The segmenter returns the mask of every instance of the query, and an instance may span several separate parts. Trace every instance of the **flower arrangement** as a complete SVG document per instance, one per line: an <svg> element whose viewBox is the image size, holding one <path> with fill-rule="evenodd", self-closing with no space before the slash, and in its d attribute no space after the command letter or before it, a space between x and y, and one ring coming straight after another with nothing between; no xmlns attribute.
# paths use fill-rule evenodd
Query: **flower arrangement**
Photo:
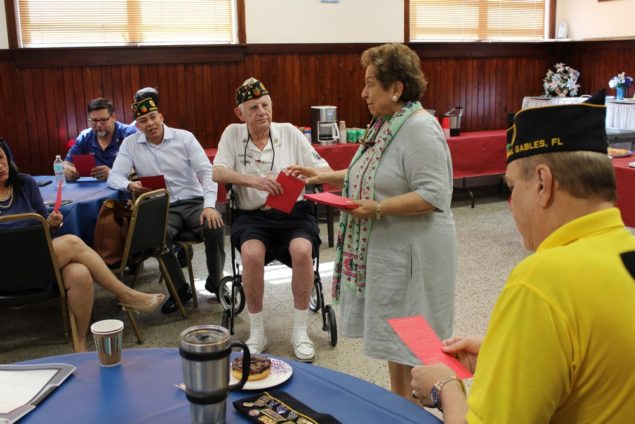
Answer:
<svg viewBox="0 0 635 424"><path fill-rule="evenodd" d="M549 68L543 81L543 86L546 95L557 96L576 96L580 86L577 82L580 72L571 67L566 65L563 63L557 63L553 66L555 72Z"/></svg>
<svg viewBox="0 0 635 424"><path fill-rule="evenodd" d="M613 89L618 88L628 87L632 85L633 83L633 78L629 76L625 75L625 72L622 72L612 78L609 82L609 87Z"/></svg>

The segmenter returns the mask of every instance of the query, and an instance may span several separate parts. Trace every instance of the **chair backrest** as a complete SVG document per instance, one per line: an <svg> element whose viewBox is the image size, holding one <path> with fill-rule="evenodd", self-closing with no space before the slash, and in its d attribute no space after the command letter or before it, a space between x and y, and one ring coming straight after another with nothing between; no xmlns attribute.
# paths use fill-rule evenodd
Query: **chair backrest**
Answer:
<svg viewBox="0 0 635 424"><path fill-rule="evenodd" d="M147 256L155 252L164 251L167 226L167 221L169 206L169 195L166 189L161 189L143 194L137 198L134 205L124 252L122 259L123 264L127 263L129 257L142 256Z"/></svg>
<svg viewBox="0 0 635 424"><path fill-rule="evenodd" d="M40 290L50 290L61 284L61 278L56 258L53 251L47 222L41 215L33 213L0 216L0 265L1 273L0 293L5 294L11 293L30 292ZM12 221L14 225L3 225Z"/></svg>

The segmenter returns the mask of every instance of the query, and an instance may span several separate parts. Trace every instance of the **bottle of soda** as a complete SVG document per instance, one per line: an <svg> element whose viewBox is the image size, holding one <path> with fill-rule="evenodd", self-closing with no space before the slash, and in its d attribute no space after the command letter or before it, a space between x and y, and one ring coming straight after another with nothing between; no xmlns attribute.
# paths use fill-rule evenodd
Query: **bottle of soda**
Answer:
<svg viewBox="0 0 635 424"><path fill-rule="evenodd" d="M59 186L59 182L61 181L63 186L65 184L64 169L64 165L60 155L56 155L56 157L53 164L53 168L55 177L55 187Z"/></svg>

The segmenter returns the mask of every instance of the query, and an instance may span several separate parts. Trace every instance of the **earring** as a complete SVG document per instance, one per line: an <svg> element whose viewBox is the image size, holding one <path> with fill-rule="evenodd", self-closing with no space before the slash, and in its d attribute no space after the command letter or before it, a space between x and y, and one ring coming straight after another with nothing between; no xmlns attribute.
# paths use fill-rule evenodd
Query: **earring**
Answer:
<svg viewBox="0 0 635 424"><path fill-rule="evenodd" d="M398 101L398 97L395 95L393 95L391 99L392 101L392 102L396 103Z"/></svg>

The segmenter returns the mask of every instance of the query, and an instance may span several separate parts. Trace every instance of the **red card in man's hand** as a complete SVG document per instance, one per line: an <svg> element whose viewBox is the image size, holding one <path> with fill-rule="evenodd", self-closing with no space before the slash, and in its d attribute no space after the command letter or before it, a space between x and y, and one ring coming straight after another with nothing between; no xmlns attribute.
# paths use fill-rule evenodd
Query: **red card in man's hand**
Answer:
<svg viewBox="0 0 635 424"><path fill-rule="evenodd" d="M305 199L326 205L348 210L356 209L359 205L347 203L352 199L326 192L322 193L317 193L305 194L304 197Z"/></svg>
<svg viewBox="0 0 635 424"><path fill-rule="evenodd" d="M54 207L54 212L59 212L60 206L61 208L62 195L62 191L63 181L60 180L58 184L56 199Z"/></svg>
<svg viewBox="0 0 635 424"><path fill-rule="evenodd" d="M143 187L148 188L151 190L156 190L166 188L165 180L163 175L156 175L154 176L147 176L139 178L141 183Z"/></svg>
<svg viewBox="0 0 635 424"><path fill-rule="evenodd" d="M290 214L296 202L305 185L304 181L292 176L290 176L283 172L280 172L276 180L278 182L283 186L283 193L277 196L269 195L266 201L265 205L270 207Z"/></svg>
<svg viewBox="0 0 635 424"><path fill-rule="evenodd" d="M78 154L73 156L73 163L77 171L80 176L90 176L91 170L96 167L95 156L91 154Z"/></svg>
<svg viewBox="0 0 635 424"><path fill-rule="evenodd" d="M459 378L463 379L472 377L472 373L468 370L454 357L445 353L441 350L442 342L422 315L410 317L392 318L387 320L397 334L410 350L421 360L423 364L429 365L437 363L443 363L449 366L456 374Z"/></svg>

